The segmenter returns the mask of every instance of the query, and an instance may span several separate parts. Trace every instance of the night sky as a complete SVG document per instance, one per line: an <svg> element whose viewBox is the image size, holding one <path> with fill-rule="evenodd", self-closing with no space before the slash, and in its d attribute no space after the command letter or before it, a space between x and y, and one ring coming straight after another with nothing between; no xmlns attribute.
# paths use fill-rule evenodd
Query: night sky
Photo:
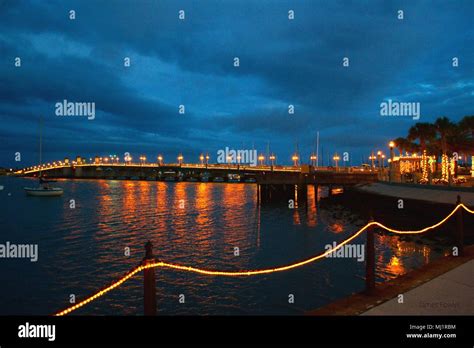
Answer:
<svg viewBox="0 0 474 348"><path fill-rule="evenodd" d="M186 162L196 162L200 152L209 152L214 163L217 150L226 148L247 149L254 147L261 152L266 152L268 142L279 163L288 163L297 143L305 162L314 146L316 133L320 131L320 146L325 162L335 153L349 152L352 164L358 164L369 155L371 150L383 147L393 138L406 135L408 128L416 122L410 117L380 117L380 103L387 99L421 103L421 122L430 122L440 116L448 116L454 121L474 113L474 1L263 1L197 1L127 0L40 1L0 0L0 166L25 166L38 163L38 133L40 116L44 124L44 160L50 161L67 157L131 153L136 160L142 153L153 161L160 152L167 162L176 161L176 155L182 151ZM96 114L94 121L83 117L60 117L55 115L55 104L64 100L75 102L95 102ZM185 21L178 19L178 10L185 10ZM288 10L295 10L295 20L288 20ZM124 67L124 57L131 57L131 67ZM459 67L452 67L452 57L459 57ZM21 152L22 162L14 162L15 152ZM76 20L69 19L69 10L76 10ZM186 114L178 114L179 104L185 105ZM397 19L399 8L404 11L404 20ZM295 114L288 114L289 104L295 105ZM21 57L21 67L15 67L15 57ZM343 57L349 57L349 67L343 67ZM234 57L240 58L240 67L234 67Z"/></svg>

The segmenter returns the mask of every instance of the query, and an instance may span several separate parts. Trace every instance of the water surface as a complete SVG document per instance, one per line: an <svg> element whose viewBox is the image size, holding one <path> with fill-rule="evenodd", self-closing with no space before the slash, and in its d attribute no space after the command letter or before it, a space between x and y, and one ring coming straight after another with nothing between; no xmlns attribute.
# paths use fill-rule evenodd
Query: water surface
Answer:
<svg viewBox="0 0 474 348"><path fill-rule="evenodd" d="M32 179L1 177L0 183L4 188L0 193L0 243L38 243L40 259L35 263L22 259L0 259L1 288L0 293L0 314L50 314L67 306L71 293L80 298L88 295L119 277L142 260L145 241L153 241L156 259L209 269L228 270L245 270L280 266L310 257L324 251L325 245L344 240L367 222L343 206L333 206L329 209L320 208L316 202L314 188L310 187L306 204L300 203L297 209L289 209L286 202L258 205L255 184L175 183L144 181L60 180L56 185L64 188L65 194L58 198L27 197L22 187L33 185ZM365 264L353 258L329 258L291 271L254 277L222 278L165 270L157 270L158 313L170 315L300 314L363 289ZM388 280L430 261L440 254L428 246L400 240L398 236L376 235L376 256L378 281ZM119 288L76 312L85 315L142 315L142 276L138 275ZM364 243L366 237L362 234L353 243ZM295 304L288 304L289 294L294 295ZM180 294L185 295L185 303L179 303ZM124 255L127 247L131 256ZM76 208L70 208L72 199Z"/></svg>

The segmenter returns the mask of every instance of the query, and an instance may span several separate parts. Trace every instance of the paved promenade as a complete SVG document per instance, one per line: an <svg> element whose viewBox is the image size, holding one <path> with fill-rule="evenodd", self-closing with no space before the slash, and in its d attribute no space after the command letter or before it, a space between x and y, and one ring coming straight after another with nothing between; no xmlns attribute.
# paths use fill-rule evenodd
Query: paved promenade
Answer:
<svg viewBox="0 0 474 348"><path fill-rule="evenodd" d="M399 185L394 185L382 183L369 184L369 185L360 186L356 189L366 192L405 199L409 199L420 200L438 203L455 204L458 194L461 198L462 202L468 206L474 206L474 192L469 192L460 190L452 189L447 190L442 188L438 189L430 188L425 188L422 186L418 187Z"/></svg>
<svg viewBox="0 0 474 348"><path fill-rule="evenodd" d="M398 299L394 298L375 307L361 314L364 315L474 315L474 259L446 273L439 276L415 288L404 293L404 303L398 303Z"/></svg>
<svg viewBox="0 0 474 348"><path fill-rule="evenodd" d="M474 311L474 245L465 247L463 256L448 256L440 258L396 278L377 285L375 293L371 295L367 295L362 292L353 294L347 297L338 300L323 307L307 312L307 315L408 315L438 315L473 315ZM404 294L404 304L398 304L398 294Z"/></svg>

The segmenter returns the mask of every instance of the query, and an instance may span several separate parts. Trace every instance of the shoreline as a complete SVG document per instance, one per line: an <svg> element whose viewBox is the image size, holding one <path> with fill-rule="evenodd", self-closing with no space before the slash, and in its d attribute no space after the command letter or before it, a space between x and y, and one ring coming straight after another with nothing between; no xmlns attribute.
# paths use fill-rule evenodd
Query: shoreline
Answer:
<svg viewBox="0 0 474 348"><path fill-rule="evenodd" d="M377 285L373 295L368 295L363 292L353 294L317 309L309 311L304 315L313 316L349 316L360 315L378 306L395 298L400 294L403 294L420 286L474 259L474 246L465 247L463 256L451 256L442 257L417 269L411 271L394 279Z"/></svg>
<svg viewBox="0 0 474 348"><path fill-rule="evenodd" d="M440 202L420 198L419 193L421 189L409 187L409 194L386 194L385 188L397 189L405 184L376 184L358 186L345 191L343 195L332 197L333 203L346 205L351 207L367 218L373 217L377 221L381 221L392 227L406 229L407 225L417 228L421 228L438 221L453 209L459 191L426 189L437 194L441 191L450 193L448 200L442 194L444 201ZM472 228L474 220L470 214L464 214L464 230L465 242L472 245L465 245L464 256L445 256L431 262L389 281L377 285L375 292L371 295L366 295L364 291L352 294L316 309L308 311L304 315L327 316L337 315L344 316L360 315L385 303L396 298L400 294L416 289L420 286L474 259L474 232ZM432 240L437 244L452 245L455 239L456 219L453 218L429 234L417 237L407 236L402 238L417 240L421 242ZM401 197L404 201L405 209L398 209L397 202ZM379 307L376 312L383 312ZM464 204L469 205L462 199ZM466 192L462 192L463 197ZM363 206L359 202L364 202Z"/></svg>

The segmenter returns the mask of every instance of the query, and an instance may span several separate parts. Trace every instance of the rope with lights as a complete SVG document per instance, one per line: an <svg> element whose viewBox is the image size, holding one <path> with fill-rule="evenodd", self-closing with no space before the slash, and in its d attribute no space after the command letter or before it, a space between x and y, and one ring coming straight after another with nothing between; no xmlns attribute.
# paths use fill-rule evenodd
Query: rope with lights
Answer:
<svg viewBox="0 0 474 348"><path fill-rule="evenodd" d="M94 294L79 302L55 314L55 316L64 316L80 308L113 290L131 278L136 274L144 270L152 268L166 268L180 271L196 273L201 275L234 277L253 276L281 272L297 268L314 262L325 257L329 254L334 252L360 235L370 227L375 226L395 234L419 234L427 232L440 226L448 220L460 209L465 209L469 214L474 214L474 210L469 209L464 204L460 203L443 219L437 223L419 230L413 230L403 231L390 228L378 222L373 221L368 223L348 238L340 243L335 247L315 256L305 260L288 265L274 268L270 268L258 270L238 271L226 271L208 270L190 266L186 266L163 262L153 262L139 265L131 270L122 277Z"/></svg>

